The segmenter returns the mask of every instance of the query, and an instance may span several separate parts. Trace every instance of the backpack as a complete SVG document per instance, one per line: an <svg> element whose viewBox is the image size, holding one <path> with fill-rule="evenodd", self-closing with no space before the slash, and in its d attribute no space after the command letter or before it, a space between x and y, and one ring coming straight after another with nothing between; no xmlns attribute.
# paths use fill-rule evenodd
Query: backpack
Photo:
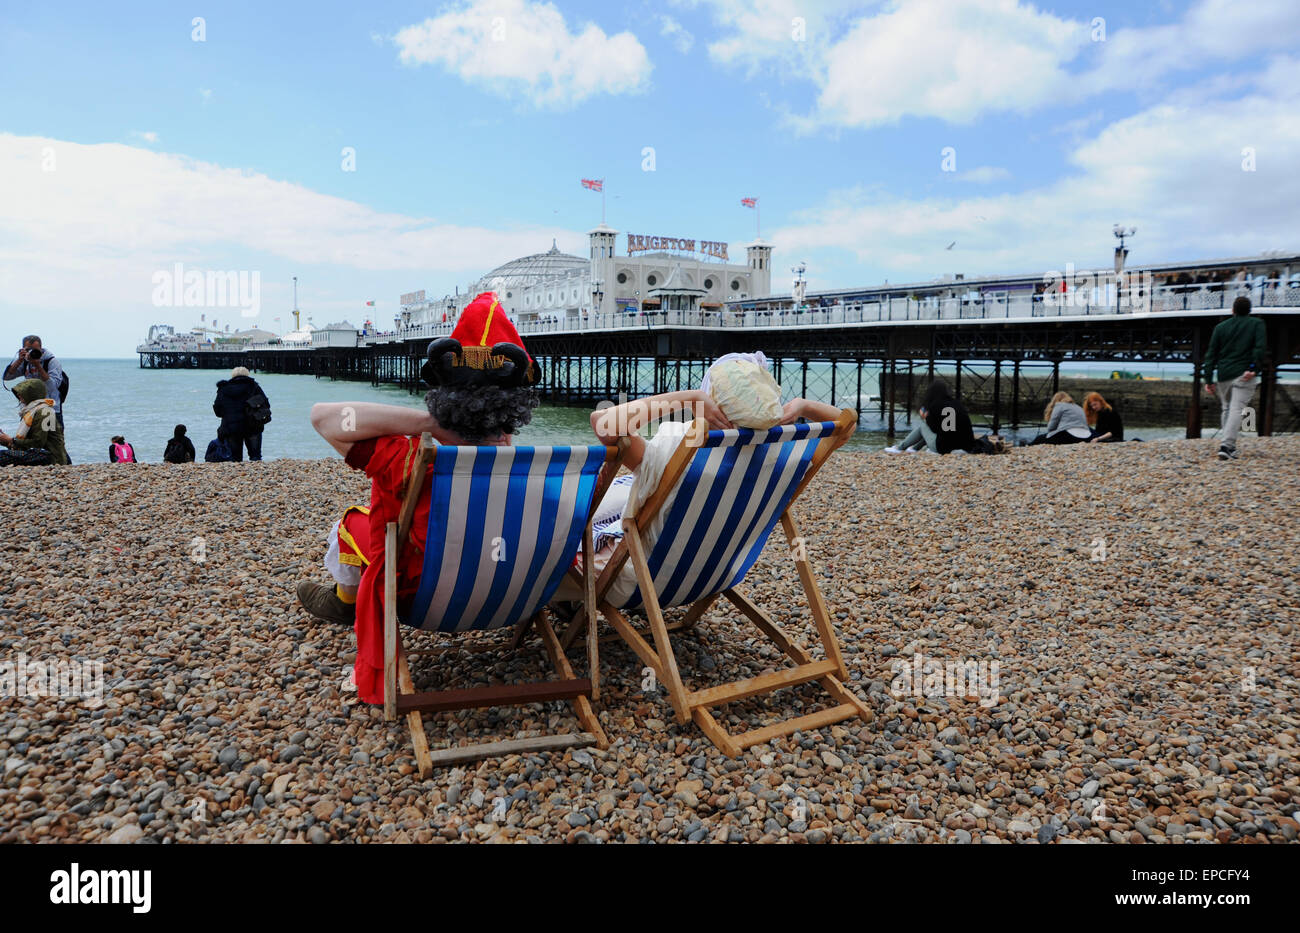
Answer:
<svg viewBox="0 0 1300 933"><path fill-rule="evenodd" d="M188 452L181 438L174 437L167 442L164 455L164 461L177 464L189 462Z"/></svg>
<svg viewBox="0 0 1300 933"><path fill-rule="evenodd" d="M204 458L206 462L228 462L233 461L233 455L229 445L225 439L219 436L210 442L207 448Z"/></svg>
<svg viewBox="0 0 1300 933"><path fill-rule="evenodd" d="M113 444L112 448L117 458L117 462L135 463L135 460L131 446L127 444Z"/></svg>
<svg viewBox="0 0 1300 933"><path fill-rule="evenodd" d="M68 395L70 382L68 374L64 371L61 375L61 382L58 390L60 406L65 401Z"/></svg>
<svg viewBox="0 0 1300 933"><path fill-rule="evenodd" d="M245 403L245 417L252 424L260 428L271 422L272 414L267 397L262 392L248 398Z"/></svg>

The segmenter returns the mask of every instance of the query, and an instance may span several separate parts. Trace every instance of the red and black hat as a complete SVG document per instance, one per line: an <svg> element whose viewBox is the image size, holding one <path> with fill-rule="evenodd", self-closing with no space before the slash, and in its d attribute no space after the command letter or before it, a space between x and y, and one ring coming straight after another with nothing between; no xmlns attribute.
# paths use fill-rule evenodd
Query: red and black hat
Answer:
<svg viewBox="0 0 1300 933"><path fill-rule="evenodd" d="M450 337L439 338L429 344L426 361L421 370L422 379L429 385L464 387L493 386L508 388L534 385L541 379L540 367L525 351L522 340L494 292L486 292L477 296L463 311Z"/></svg>

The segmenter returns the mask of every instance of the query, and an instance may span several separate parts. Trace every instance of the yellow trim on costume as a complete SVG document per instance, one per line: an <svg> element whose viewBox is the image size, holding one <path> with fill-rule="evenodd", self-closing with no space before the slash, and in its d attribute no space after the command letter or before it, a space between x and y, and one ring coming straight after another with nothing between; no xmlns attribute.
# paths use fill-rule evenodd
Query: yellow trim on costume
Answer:
<svg viewBox="0 0 1300 933"><path fill-rule="evenodd" d="M339 523L338 535L341 543L345 544L353 550L353 554L344 553L340 546L339 563L355 566L369 566L370 561L363 553L350 533L346 530L345 521L349 512L357 511L364 515L369 516L371 509L367 506L352 506L345 510L344 514Z"/></svg>
<svg viewBox="0 0 1300 933"><path fill-rule="evenodd" d="M343 604L353 605L357 602L357 597L355 592L349 593L344 591L341 585L336 584L336 595Z"/></svg>
<svg viewBox="0 0 1300 933"><path fill-rule="evenodd" d="M494 315L495 310L499 305L499 299L494 299L490 307L485 321L485 325L479 346L487 346L487 341L491 323Z"/></svg>

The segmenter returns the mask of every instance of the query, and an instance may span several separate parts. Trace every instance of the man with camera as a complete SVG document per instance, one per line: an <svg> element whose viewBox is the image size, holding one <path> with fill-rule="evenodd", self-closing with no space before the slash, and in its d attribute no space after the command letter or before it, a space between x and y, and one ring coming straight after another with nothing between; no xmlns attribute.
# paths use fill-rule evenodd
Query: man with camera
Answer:
<svg viewBox="0 0 1300 933"><path fill-rule="evenodd" d="M32 378L40 380L46 384L47 397L53 400L54 406L59 428L63 427L63 421L61 390L64 378L62 365L52 352L44 349L40 337L35 335L23 337L22 346L11 363L4 369L3 380Z"/></svg>

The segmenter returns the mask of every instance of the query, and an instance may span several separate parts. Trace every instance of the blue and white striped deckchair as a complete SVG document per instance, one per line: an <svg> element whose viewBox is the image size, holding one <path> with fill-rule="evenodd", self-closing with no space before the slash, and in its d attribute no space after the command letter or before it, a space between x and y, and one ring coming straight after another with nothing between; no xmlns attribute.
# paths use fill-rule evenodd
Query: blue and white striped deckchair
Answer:
<svg viewBox="0 0 1300 933"><path fill-rule="evenodd" d="M592 680L576 677L543 610L571 565L587 530L591 512L618 468L618 450L601 446L577 447L440 446L426 433L421 440L398 520L386 526L384 601L385 651L385 715L389 722L406 713L422 777L435 766L499 755L594 744L604 749L608 743L591 706ZM460 633L516 626L513 647L518 645L531 625L537 629L561 680L435 692L416 693L399 635L398 616L406 625L432 632ZM560 699L570 701L585 732L514 740L429 752L422 712L523 704ZM430 506L421 578L409 608L400 612L395 595L399 542L405 544L426 481ZM589 635L589 650L595 659L594 637Z"/></svg>
<svg viewBox="0 0 1300 933"><path fill-rule="evenodd" d="M764 431L742 429L711 431L698 419L672 456L658 485L633 517L624 518L624 536L595 583L597 606L638 656L654 670L667 691L679 723L693 720L724 753L735 758L746 748L795 731L820 728L856 716L868 717L867 708L843 683L848 673L790 507L827 459L855 430L857 414L845 409L835 422L780 426ZM679 629L693 625L719 596L724 596L795 662L795 667L707 689L688 691L681 680L662 610L689 606ZM816 660L737 588L762 551L777 522L783 525L824 651L824 659ZM733 736L724 731L709 711L709 707L811 681L819 681L835 701L831 708ZM609 602L613 585L625 562L632 564L638 585L618 606ZM643 609L655 643L653 648L629 622L624 611ZM661 510L667 518L658 541L646 541L645 530Z"/></svg>

